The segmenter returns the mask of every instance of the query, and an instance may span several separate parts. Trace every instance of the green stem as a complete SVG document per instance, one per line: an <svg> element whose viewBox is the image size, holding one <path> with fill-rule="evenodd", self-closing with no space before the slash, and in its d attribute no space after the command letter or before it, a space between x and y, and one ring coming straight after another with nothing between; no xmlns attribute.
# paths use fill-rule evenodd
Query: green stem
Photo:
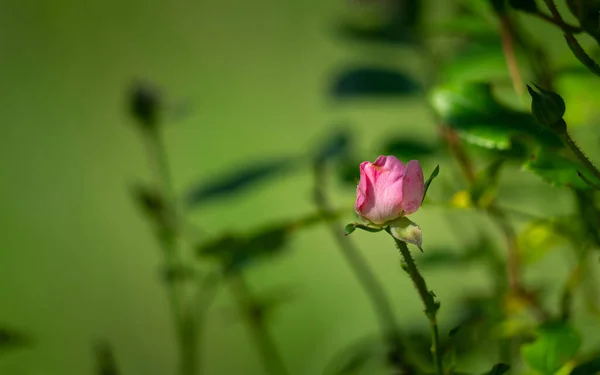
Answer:
<svg viewBox="0 0 600 375"><path fill-rule="evenodd" d="M156 174L156 179L160 184L165 206L164 218L162 218L159 239L162 248L167 269L182 266L181 255L177 244L178 208L164 143L160 133L159 127L152 127L147 131L149 146L149 155ZM181 292L178 278L169 278L167 282L168 297L173 315L180 356L179 375L194 375L198 374L199 365L196 351L197 345L197 317L192 314L184 303Z"/></svg>
<svg viewBox="0 0 600 375"><path fill-rule="evenodd" d="M284 363L281 355L272 337L270 336L264 323L264 311L257 304L242 273L241 272L231 277L231 289L239 308L243 313L248 322L248 326L262 358L267 371L273 375L285 375L289 374Z"/></svg>
<svg viewBox="0 0 600 375"><path fill-rule="evenodd" d="M593 173L596 178L600 181L600 172L576 144L568 132L565 132L562 136L563 140L578 159L589 171Z"/></svg>
<svg viewBox="0 0 600 375"><path fill-rule="evenodd" d="M394 238L396 245L400 252L406 264L407 271L425 307L425 312L430 324L432 336L432 342L431 351L435 364L438 375L444 375L442 360L442 354L440 351L440 344L438 327L436 315L440 305L434 300L433 294L428 289L425 281L419 271L405 242L399 240Z"/></svg>
<svg viewBox="0 0 600 375"><path fill-rule="evenodd" d="M369 299L378 319L380 327L385 339L391 346L392 351L390 359L393 366L399 369L403 373L410 373L415 372L404 359L404 352L403 345L400 341L400 330L391 304L383 288L359 250L349 238L345 236L342 230L343 226L338 220L328 222L328 227L340 250ZM315 184L314 193L315 202L323 216L327 217L335 213L328 201L325 192L326 188L325 165L320 164L315 166Z"/></svg>

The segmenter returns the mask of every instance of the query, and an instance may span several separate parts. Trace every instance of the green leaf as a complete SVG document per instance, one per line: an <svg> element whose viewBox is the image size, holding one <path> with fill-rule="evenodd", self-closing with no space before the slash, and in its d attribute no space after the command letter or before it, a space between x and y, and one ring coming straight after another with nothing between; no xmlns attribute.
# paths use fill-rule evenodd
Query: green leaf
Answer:
<svg viewBox="0 0 600 375"><path fill-rule="evenodd" d="M7 327L0 327L0 352L1 352L7 349L11 349L26 346L31 344L31 340L29 337L22 333Z"/></svg>
<svg viewBox="0 0 600 375"><path fill-rule="evenodd" d="M600 77L600 67L585 51L581 46L575 37L571 34L564 34L565 38L568 45L572 52L579 61L591 72Z"/></svg>
<svg viewBox="0 0 600 375"><path fill-rule="evenodd" d="M544 375L552 375L557 371L568 361L576 355L581 345L581 340L580 336L571 326L566 323L560 322L551 322L539 327L537 331L538 337L533 343L523 345L521 349L522 356L527 364L533 369Z"/></svg>
<svg viewBox="0 0 600 375"><path fill-rule="evenodd" d="M440 147L440 145L423 142L424 141L402 136L404 137L392 138L387 138L381 148L381 153L384 155L394 155L399 159L406 162L410 160L421 160L434 154Z"/></svg>
<svg viewBox="0 0 600 375"><path fill-rule="evenodd" d="M600 373L600 357L597 357L582 363L578 364L570 373L570 375L595 375Z"/></svg>
<svg viewBox="0 0 600 375"><path fill-rule="evenodd" d="M509 0L509 3L512 8L523 11L529 13L536 13L538 9L537 5L535 0Z"/></svg>
<svg viewBox="0 0 600 375"><path fill-rule="evenodd" d="M534 159L524 164L523 168L536 174L544 180L554 186L569 187L583 189L590 189L591 187L582 179L578 175L578 171L585 175L588 180L593 181L597 181L591 172L577 161L571 160L558 153L540 149Z"/></svg>
<svg viewBox="0 0 600 375"><path fill-rule="evenodd" d="M494 365L492 369L488 372L483 375L502 375L506 373L510 370L511 366L507 364L503 363L499 363Z"/></svg>
<svg viewBox="0 0 600 375"><path fill-rule="evenodd" d="M332 96L339 100L359 98L382 97L400 97L412 95L418 91L421 86L412 77L400 71L379 67L358 67L344 71L335 78L332 89Z"/></svg>
<svg viewBox="0 0 600 375"><path fill-rule="evenodd" d="M455 129L462 138L471 143L485 148L510 149L513 136L522 139L527 138L535 143L551 147L563 147L562 142L558 136L538 124L529 113L513 110L499 103L492 94L490 85L483 83L456 83L435 88L430 97L431 103L443 122Z"/></svg>
<svg viewBox="0 0 600 375"><path fill-rule="evenodd" d="M295 158L289 157L287 158L283 157L275 160L249 163L228 171L220 176L204 179L208 182L201 182L189 189L185 196L185 201L188 208L193 208L222 197L238 194L249 189L258 183L282 174L288 173L300 165Z"/></svg>
<svg viewBox="0 0 600 375"><path fill-rule="evenodd" d="M96 375L117 375L121 374L118 368L111 346L107 343L103 342L100 342L95 345L94 350L96 365Z"/></svg>
<svg viewBox="0 0 600 375"><path fill-rule="evenodd" d="M424 186L424 193L422 202L423 202L425 198L430 185L434 178L436 178L439 174L439 165L437 165L432 172L428 179L425 181Z"/></svg>
<svg viewBox="0 0 600 375"><path fill-rule="evenodd" d="M567 0L568 7L571 12L579 21L582 28L600 44L600 19L597 14L600 14L600 1L596 0Z"/></svg>
<svg viewBox="0 0 600 375"><path fill-rule="evenodd" d="M506 62L502 48L502 45L498 34L492 35L482 35L465 47L457 52L442 68L441 75L449 82L468 82L497 81L510 81L510 75L506 68Z"/></svg>
<svg viewBox="0 0 600 375"><path fill-rule="evenodd" d="M341 24L337 30L341 36L360 42L397 45L398 44L409 44L415 42L415 32L414 28L419 21L422 8L421 1L391 0L387 1L366 2L362 1L353 3L350 7L347 17Z"/></svg>

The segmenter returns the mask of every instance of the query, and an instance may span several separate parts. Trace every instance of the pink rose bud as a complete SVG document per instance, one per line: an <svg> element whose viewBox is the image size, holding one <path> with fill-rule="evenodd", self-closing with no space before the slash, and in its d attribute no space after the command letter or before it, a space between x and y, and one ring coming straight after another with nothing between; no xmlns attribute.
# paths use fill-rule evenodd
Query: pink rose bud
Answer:
<svg viewBox="0 0 600 375"><path fill-rule="evenodd" d="M420 206L424 195L424 182L422 169L418 161L412 160L405 165L395 156L379 156L374 163L366 161L360 165L360 178L356 194L355 210L362 220L380 226L404 216L416 212Z"/></svg>

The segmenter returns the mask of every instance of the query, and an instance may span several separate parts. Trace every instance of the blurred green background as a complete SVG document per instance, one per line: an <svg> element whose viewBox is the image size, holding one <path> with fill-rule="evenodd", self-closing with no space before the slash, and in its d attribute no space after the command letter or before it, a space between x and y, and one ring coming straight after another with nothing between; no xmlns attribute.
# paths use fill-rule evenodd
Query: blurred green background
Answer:
<svg viewBox="0 0 600 375"><path fill-rule="evenodd" d="M438 136L424 99L412 98L339 104L329 96L332 76L349 64L379 62L422 74L415 51L342 43L331 26L346 13L347 4L338 0L280 1L275 0L138 1L3 0L0 4L0 143L2 255L0 259L0 322L31 335L32 345L1 356L0 375L77 375L94 373L92 345L99 338L111 342L123 374L171 374L176 366L176 352L166 294L160 279L160 252L148 223L130 198L129 187L139 181L148 181L151 175L139 133L127 111L127 90L135 79L148 79L160 86L173 109L163 132L177 192L198 181L208 181L233 167L284 156L306 155L330 129L342 126L352 130L360 156L372 161L381 153L378 145L390 135L432 139ZM325 227L316 226L295 235L285 256L249 270L248 279L255 291L283 288L293 297L278 309L269 325L292 374L319 374L335 353L349 343L377 330L375 315ZM210 236L226 231L242 230L314 212L312 171L307 168L287 174L231 199L211 202L194 211L190 218ZM221 289L207 319L207 331L202 344L206 374L261 374L265 371L225 289ZM396 251L385 236L356 233L354 239L384 285L403 326L427 328L421 305L406 275L400 269ZM504 174L500 195L506 203L544 215L570 209L571 197L516 168ZM475 213L455 213L434 206L421 209L413 218L423 228L425 248L456 247L476 236L472 224ZM440 319L444 333L457 311L456 296L489 289L490 284L482 267L425 271L428 281L442 302ZM527 281L563 281L570 266L562 252L554 252L527 274ZM354 189L334 182L329 192L336 207L353 206ZM435 22L444 12L444 1L427 1L428 22ZM575 133L584 148L598 158L597 141ZM452 169L450 160L424 162L426 176L439 163L443 173ZM572 60L563 46L552 54ZM585 321L587 330L599 329L598 321ZM600 342L591 335L586 345ZM442 195L433 184L432 195Z"/></svg>

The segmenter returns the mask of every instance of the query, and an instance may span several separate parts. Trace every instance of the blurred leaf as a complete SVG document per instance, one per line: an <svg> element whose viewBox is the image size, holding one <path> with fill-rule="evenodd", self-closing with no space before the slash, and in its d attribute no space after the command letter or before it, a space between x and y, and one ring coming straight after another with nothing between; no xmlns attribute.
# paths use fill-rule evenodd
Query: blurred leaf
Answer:
<svg viewBox="0 0 600 375"><path fill-rule="evenodd" d="M351 186L355 190L360 178L360 171L359 167L362 162L352 158L343 161L337 166L336 172L338 179L345 185Z"/></svg>
<svg viewBox="0 0 600 375"><path fill-rule="evenodd" d="M423 142L422 140L414 139L402 136L403 137L391 138L387 138L381 148L381 154L386 155L393 155L405 162L412 160L419 160L419 161L436 153L440 146L436 144L432 144L428 142Z"/></svg>
<svg viewBox="0 0 600 375"><path fill-rule="evenodd" d="M419 22L422 5L422 0L397 0L375 1L369 0L365 1L359 0L354 2L355 5L350 7L351 8L348 16L339 29L340 34L344 37L361 42L391 44L408 44L415 41L415 26Z"/></svg>
<svg viewBox="0 0 600 375"><path fill-rule="evenodd" d="M484 207L493 201L498 183L501 170L505 160L500 158L495 160L484 169L477 174L475 181L470 189L470 194L472 202L476 202L478 206Z"/></svg>
<svg viewBox="0 0 600 375"><path fill-rule="evenodd" d="M502 375L506 373L510 370L511 366L507 364L503 363L499 363L495 365L494 365L492 369L488 372L483 375Z"/></svg>
<svg viewBox="0 0 600 375"><path fill-rule="evenodd" d="M525 344L521 347L521 353L526 363L533 369L545 375L552 375L557 371L566 363L576 355L581 345L581 339L579 335L571 326L566 323L560 322L552 322L539 327L537 331L538 337L533 343Z"/></svg>
<svg viewBox="0 0 600 375"><path fill-rule="evenodd" d="M344 99L374 97L388 97L409 96L419 90L419 85L413 78L406 74L399 71L381 67L360 67L347 70L335 77L332 89L332 95L338 99Z"/></svg>
<svg viewBox="0 0 600 375"><path fill-rule="evenodd" d="M94 353L96 364L96 375L117 375L121 374L118 368L112 349L109 344L104 342L100 342L95 345L94 349Z"/></svg>
<svg viewBox="0 0 600 375"><path fill-rule="evenodd" d="M348 129L338 129L327 136L317 148L314 153L315 154L314 158L315 162L320 163L341 158L347 157L350 152L351 139L350 130Z"/></svg>
<svg viewBox="0 0 600 375"><path fill-rule="evenodd" d="M570 373L570 375L597 375L600 371L600 357L597 357L582 363L578 364Z"/></svg>
<svg viewBox="0 0 600 375"><path fill-rule="evenodd" d="M479 38L498 38L497 31L491 24L481 17L471 14L458 14L449 19L445 19L439 24L432 27L434 33L444 35L453 34L451 35L458 34L467 37L471 37L475 36Z"/></svg>
<svg viewBox="0 0 600 375"><path fill-rule="evenodd" d="M559 236L557 233L558 228L554 225L546 220L542 221L531 221L527 223L525 228L519 233L517 240L519 244L518 248L520 251L519 258L525 266L535 263L540 260L564 241L563 237Z"/></svg>
<svg viewBox="0 0 600 375"><path fill-rule="evenodd" d="M456 130L462 138L471 143L485 148L510 149L513 136L521 139L528 138L536 143L551 147L562 147L563 145L559 137L539 125L529 113L516 111L498 103L492 94L490 85L482 83L464 83L441 86L432 92L430 99L434 108L439 115L442 121Z"/></svg>
<svg viewBox="0 0 600 375"><path fill-rule="evenodd" d="M193 208L207 202L230 195L237 194L269 178L289 172L300 165L295 158L288 157L275 160L250 163L231 170L219 177L213 178L208 178L206 182L201 182L189 189L185 196L185 200L186 204L189 208Z"/></svg>
<svg viewBox="0 0 600 375"><path fill-rule="evenodd" d="M470 82L493 81L506 81L510 80L510 76L506 68L506 62L499 36L496 34L492 36L485 35L478 38L479 40L472 42L466 47L458 52L443 66L441 74L448 82ZM517 54L517 57L521 56Z"/></svg>
<svg viewBox="0 0 600 375"><path fill-rule="evenodd" d="M206 257L218 260L225 272L235 272L248 265L263 259L267 259L280 254L284 250L284 246L288 240L289 228L285 225L265 229L256 233L247 236L239 235L226 235L216 240L204 244L197 248L197 254L202 257Z"/></svg>
<svg viewBox="0 0 600 375"><path fill-rule="evenodd" d="M6 327L0 327L0 352L9 349L17 348L30 345L32 340L29 337L22 333Z"/></svg>
<svg viewBox="0 0 600 375"><path fill-rule="evenodd" d="M526 12L531 13L536 13L538 9L537 5L535 0L509 0L509 3L512 8Z"/></svg>
<svg viewBox="0 0 600 375"><path fill-rule="evenodd" d="M578 162L568 159L562 156L558 153L540 149L534 159L524 164L523 168L536 174L544 180L554 186L562 186L583 189L590 189L590 186L577 175L578 171L585 175L592 183L597 179L582 165Z"/></svg>

